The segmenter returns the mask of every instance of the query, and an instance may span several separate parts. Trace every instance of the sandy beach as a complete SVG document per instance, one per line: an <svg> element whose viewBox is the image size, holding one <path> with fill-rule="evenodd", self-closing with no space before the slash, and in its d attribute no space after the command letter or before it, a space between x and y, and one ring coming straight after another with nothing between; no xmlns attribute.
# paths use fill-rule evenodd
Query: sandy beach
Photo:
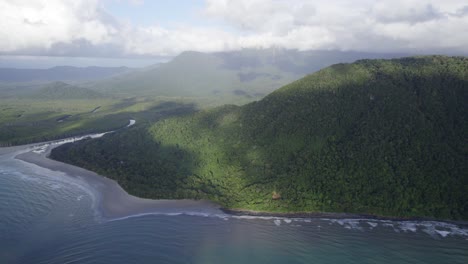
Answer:
<svg viewBox="0 0 468 264"><path fill-rule="evenodd" d="M13 153L28 149L29 148L35 145L36 144L30 144L28 145L15 146L9 147L0 147L0 155L12 154Z"/></svg>
<svg viewBox="0 0 468 264"><path fill-rule="evenodd" d="M406 218L361 214L339 213L313 212L293 212L289 213L267 212L261 212L239 209L226 209L213 202L205 200L192 200L188 199L180 200L157 200L140 198L130 195L115 181L85 169L57 161L48 158L50 151L54 148L64 144L58 141L3 148L0 148L0 155L11 155L15 158L24 162L30 163L53 171L59 171L65 173L66 177L79 181L86 188L92 192L95 198L95 207L100 215L107 219L116 219L148 214L177 214L210 215L224 216L228 215L239 216L289 218L319 218L342 219L368 219L402 221L442 221L465 226L468 224L464 221L459 221L425 218Z"/></svg>
<svg viewBox="0 0 468 264"><path fill-rule="evenodd" d="M33 152L32 144L27 146L22 146L0 149L0 155L11 153L17 154L15 158L22 161L34 164L41 167L56 171L64 172L66 176L74 179L78 179L85 187L89 188L96 198L96 207L101 216L105 218L111 219L127 217L134 215L149 214L176 214L180 213L197 214L204 214L208 215L215 214L223 214L218 205L210 201L196 200L156 200L139 198L131 195L121 188L117 182L99 175L91 171L47 158L51 150L59 145L50 145L40 151Z"/></svg>

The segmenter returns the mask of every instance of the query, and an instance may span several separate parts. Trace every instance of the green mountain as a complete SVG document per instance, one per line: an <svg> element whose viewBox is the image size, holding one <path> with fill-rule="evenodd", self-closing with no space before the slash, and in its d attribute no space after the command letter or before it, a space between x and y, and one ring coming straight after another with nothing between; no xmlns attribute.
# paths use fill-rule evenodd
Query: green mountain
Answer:
<svg viewBox="0 0 468 264"><path fill-rule="evenodd" d="M30 98L44 100L56 100L89 99L97 99L104 98L104 95L98 92L85 88L75 86L62 82L54 82L44 86L37 90L29 94L25 95L26 98Z"/></svg>
<svg viewBox="0 0 468 264"><path fill-rule="evenodd" d="M468 59L464 57L431 56L388 60L362 60L355 63L334 65L290 84L272 93L261 100L241 107L229 105L181 117L165 119L150 126L136 126L126 131L79 143L63 145L52 152L52 158L90 169L114 179L133 195L154 198L205 198L213 200L228 208L278 212L346 212L406 217L422 216L449 219L468 219L468 145L466 139L468 128Z"/></svg>
<svg viewBox="0 0 468 264"><path fill-rule="evenodd" d="M338 62L350 62L364 58L387 58L401 56L396 54L379 54L352 52L326 51L301 51L278 49L269 49L263 50L248 49L239 51L216 53L184 52L169 62L100 81L89 83L87 87L98 91L120 96L152 96L192 98L204 105L220 105L224 103L232 103L241 104L262 98L267 94L293 81L301 78L307 74Z"/></svg>

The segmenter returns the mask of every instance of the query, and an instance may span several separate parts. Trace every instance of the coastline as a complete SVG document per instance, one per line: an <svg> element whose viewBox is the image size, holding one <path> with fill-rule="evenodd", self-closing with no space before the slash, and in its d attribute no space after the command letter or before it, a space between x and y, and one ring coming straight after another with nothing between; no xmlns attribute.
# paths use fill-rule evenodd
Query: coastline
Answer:
<svg viewBox="0 0 468 264"><path fill-rule="evenodd" d="M207 200L193 200L189 199L177 200L156 200L137 197L129 194L115 181L88 170L69 164L64 163L48 158L50 151L61 144L51 145L53 144L41 143L19 146L4 148L0 148L0 155L12 153L14 158L50 170L63 172L68 177L79 180L90 189L97 200L95 205L98 211L104 218L115 219L148 214L178 214L185 213L203 215L221 215L283 218L340 219L361 219L397 221L430 221L450 223L464 226L468 226L468 222L464 221L439 219L420 217L396 217L367 214L338 213L330 212L273 212L255 211L243 209L229 208L224 208L214 202ZM42 148L41 151L34 151L38 148ZM47 145L45 149L43 145Z"/></svg>
<svg viewBox="0 0 468 264"><path fill-rule="evenodd" d="M38 145L41 143L37 143L35 144L31 144L15 146L5 147L0 147L0 156L17 152L24 150L26 151L27 149L32 147L36 145Z"/></svg>
<svg viewBox="0 0 468 264"><path fill-rule="evenodd" d="M363 219L368 220L390 221L405 222L405 221L410 222L416 221L423 222L440 222L454 224L466 227L468 227L468 222L466 221L455 220L445 219L439 219L423 217L402 217L384 216L368 214L341 213L335 212L275 212L259 211L255 211L244 209L220 208L220 210L227 214L238 216L272 217L287 218L296 218L319 219L350 219L359 220Z"/></svg>
<svg viewBox="0 0 468 264"><path fill-rule="evenodd" d="M33 149L22 151L18 151L22 148L11 150L17 152L13 158L29 163L54 171L64 172L66 176L76 180L77 178L86 188L91 190L96 199L95 204L96 208L101 216L107 219L114 219L123 218L135 215L154 214L176 214L185 212L189 212L195 214L223 214L218 205L210 201L202 200L156 200L140 198L130 195L115 181L97 174L94 172L72 165L53 160L47 157L50 152L55 146L48 146L46 150L41 153L33 152Z"/></svg>

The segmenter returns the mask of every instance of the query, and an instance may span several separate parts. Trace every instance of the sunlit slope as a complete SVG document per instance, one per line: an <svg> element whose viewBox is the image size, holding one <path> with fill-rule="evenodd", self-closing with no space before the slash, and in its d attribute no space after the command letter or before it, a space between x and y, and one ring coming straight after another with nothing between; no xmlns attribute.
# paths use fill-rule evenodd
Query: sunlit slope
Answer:
<svg viewBox="0 0 468 264"><path fill-rule="evenodd" d="M227 106L158 122L146 129L138 128L92 141L61 147L53 152L54 158L89 168L115 179L132 194L154 198L206 198L214 200L229 208L282 212L307 211L328 211L366 213L395 216L420 216L468 220L468 205L467 144L468 58L432 56L391 60L365 60L350 64L334 65L277 90L262 100L242 107Z"/></svg>

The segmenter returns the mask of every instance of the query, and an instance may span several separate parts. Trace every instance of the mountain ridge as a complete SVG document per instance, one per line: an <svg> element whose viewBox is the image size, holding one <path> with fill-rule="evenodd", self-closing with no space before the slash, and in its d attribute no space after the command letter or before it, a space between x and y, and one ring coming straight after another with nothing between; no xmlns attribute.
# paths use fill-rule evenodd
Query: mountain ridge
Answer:
<svg viewBox="0 0 468 264"><path fill-rule="evenodd" d="M465 103L468 99L468 57L425 56L388 60L363 60L349 64L336 64L278 89L261 100L242 106L224 106L181 117L167 119L157 122L149 127L143 126L97 140L65 145L53 150L51 157L55 159L90 169L118 181L120 185L132 194L149 198L181 198L212 199L227 208L274 212L341 212L402 217L432 217L440 219L468 219L468 202L466 196L468 179L466 136L468 113Z"/></svg>
<svg viewBox="0 0 468 264"><path fill-rule="evenodd" d="M186 51L175 57L170 61L153 68L145 68L135 72L118 76L114 78L89 83L86 87L102 92L125 96L137 94L144 96L191 97L198 98L209 98L212 105L219 105L225 103L241 104L260 99L265 95L284 85L331 64L342 62L351 62L357 59L369 57L376 58L398 57L402 54L379 54L352 52L327 51L263 50L248 49L238 51L211 53L206 53L191 51Z"/></svg>

